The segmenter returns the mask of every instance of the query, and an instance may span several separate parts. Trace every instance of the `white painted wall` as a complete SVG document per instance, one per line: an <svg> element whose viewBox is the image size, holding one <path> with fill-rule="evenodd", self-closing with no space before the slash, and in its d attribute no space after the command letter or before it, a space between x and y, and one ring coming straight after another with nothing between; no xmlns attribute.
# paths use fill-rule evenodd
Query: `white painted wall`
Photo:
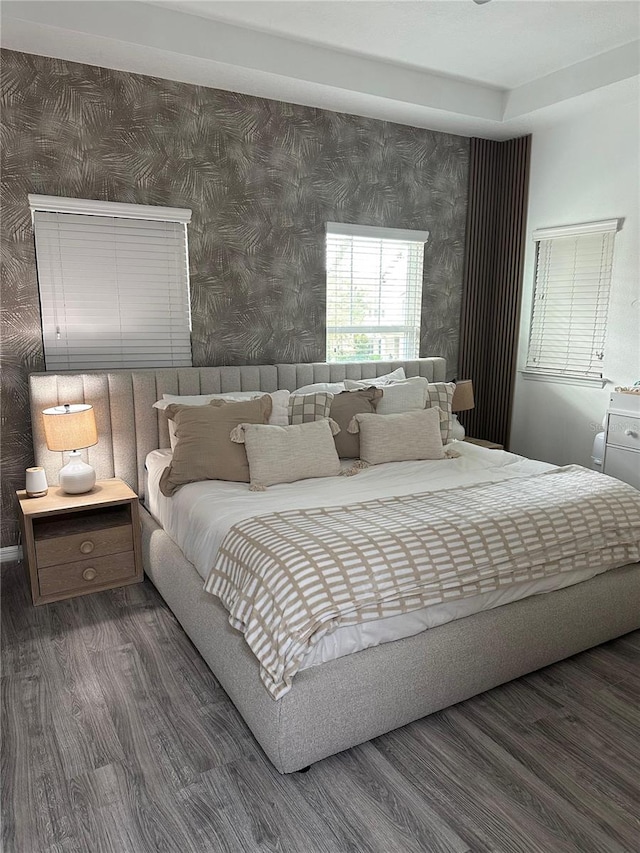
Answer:
<svg viewBox="0 0 640 853"><path fill-rule="evenodd" d="M635 98L631 103L613 105L535 132L533 136L522 311L518 365L521 370L526 359L534 274L534 244L530 235L537 228L624 217L624 225L616 237L604 367L604 375L609 381L603 389L552 382L524 379L519 372L516 379L510 449L514 452L560 465L575 463L589 466L594 435L599 431L613 385L631 384L640 378L640 277L639 248L640 220L640 108Z"/></svg>

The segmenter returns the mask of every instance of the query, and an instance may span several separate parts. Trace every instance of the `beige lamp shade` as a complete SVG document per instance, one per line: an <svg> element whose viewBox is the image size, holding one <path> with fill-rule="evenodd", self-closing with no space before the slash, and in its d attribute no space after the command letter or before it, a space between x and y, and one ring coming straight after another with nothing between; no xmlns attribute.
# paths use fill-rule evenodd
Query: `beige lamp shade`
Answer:
<svg viewBox="0 0 640 853"><path fill-rule="evenodd" d="M474 397L472 380L462 380L457 382L452 400L452 412L457 412L466 411L474 408Z"/></svg>
<svg viewBox="0 0 640 853"><path fill-rule="evenodd" d="M62 451L77 450L95 445L98 439L93 406L86 404L68 404L45 409L43 413L45 437L48 448L52 451Z"/></svg>

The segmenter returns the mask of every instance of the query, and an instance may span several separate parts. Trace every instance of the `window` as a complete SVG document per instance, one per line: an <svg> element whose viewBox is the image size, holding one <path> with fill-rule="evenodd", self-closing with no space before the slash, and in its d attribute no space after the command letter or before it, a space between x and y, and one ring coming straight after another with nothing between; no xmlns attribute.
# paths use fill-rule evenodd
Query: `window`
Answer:
<svg viewBox="0 0 640 853"><path fill-rule="evenodd" d="M528 353L525 372L531 375L553 376L596 381L602 378L606 325L613 258L614 242L618 219L565 227L537 230L533 235L536 245L536 262L535 285Z"/></svg>
<svg viewBox="0 0 640 853"><path fill-rule="evenodd" d="M190 315L186 225L190 220L191 210L29 195L34 227L46 370L179 366L191 366Z"/></svg>
<svg viewBox="0 0 640 853"><path fill-rule="evenodd" d="M429 234L423 231L412 231L333 223L327 223L326 250L327 288L326 343L327 361L403 360L417 358L419 353L424 248Z"/></svg>

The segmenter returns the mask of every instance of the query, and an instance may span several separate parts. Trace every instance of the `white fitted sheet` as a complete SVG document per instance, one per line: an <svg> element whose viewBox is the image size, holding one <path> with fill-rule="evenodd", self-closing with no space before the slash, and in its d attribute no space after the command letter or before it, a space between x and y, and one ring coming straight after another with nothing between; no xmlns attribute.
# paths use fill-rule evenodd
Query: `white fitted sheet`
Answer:
<svg viewBox="0 0 640 853"><path fill-rule="evenodd" d="M549 464L532 460L503 451L489 450L468 443L454 442L460 458L383 464L361 470L356 476L313 479L273 486L264 492L249 492L248 484L217 481L205 481L184 486L170 498L163 496L158 487L160 476L171 460L171 450L155 450L148 454L146 461L147 475L146 506L194 566L205 582L218 549L231 526L252 515L295 509L348 504L371 498L447 489L528 477L554 468ZM414 635L429 628L533 595L553 591L588 579L598 573L591 570L571 572L531 582L522 583L472 597L430 606L410 613L338 628L311 647L301 669L316 665L383 643ZM343 465L348 468L352 463L344 460Z"/></svg>

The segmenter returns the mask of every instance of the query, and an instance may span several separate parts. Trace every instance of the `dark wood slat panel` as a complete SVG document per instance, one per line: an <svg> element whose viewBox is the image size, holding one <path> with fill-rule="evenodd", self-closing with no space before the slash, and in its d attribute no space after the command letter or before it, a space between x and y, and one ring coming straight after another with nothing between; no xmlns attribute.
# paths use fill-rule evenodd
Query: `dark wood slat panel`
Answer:
<svg viewBox="0 0 640 853"><path fill-rule="evenodd" d="M459 378L473 378L476 409L462 414L461 419L469 435L508 445L521 301L521 285L524 255L530 148L530 136L502 142L480 139L471 139L469 196L467 218L467 233L458 374Z"/></svg>

